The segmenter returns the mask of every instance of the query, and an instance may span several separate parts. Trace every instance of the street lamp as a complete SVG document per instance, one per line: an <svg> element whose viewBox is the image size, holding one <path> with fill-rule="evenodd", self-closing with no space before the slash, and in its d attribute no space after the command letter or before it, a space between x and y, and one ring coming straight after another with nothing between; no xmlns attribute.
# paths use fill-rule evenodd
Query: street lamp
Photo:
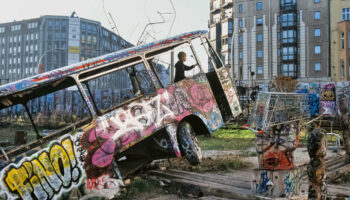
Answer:
<svg viewBox="0 0 350 200"><path fill-rule="evenodd" d="M58 48L53 48L55 49L50 49L45 51L40 57L37 64L38 71L40 74L40 65L41 61L46 54L51 51L62 50L64 51L66 49Z"/></svg>

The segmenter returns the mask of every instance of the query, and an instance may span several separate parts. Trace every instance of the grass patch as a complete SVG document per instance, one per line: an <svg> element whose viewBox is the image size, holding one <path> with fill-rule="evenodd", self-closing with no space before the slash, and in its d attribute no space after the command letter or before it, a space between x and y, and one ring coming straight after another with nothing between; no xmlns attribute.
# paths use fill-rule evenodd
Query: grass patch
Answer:
<svg viewBox="0 0 350 200"><path fill-rule="evenodd" d="M123 200L142 199L147 199L159 197L165 193L159 183L159 182L152 180L148 180L140 178L138 178L131 181L130 185L126 186L126 189L120 193L116 199L117 200Z"/></svg>
<svg viewBox="0 0 350 200"><path fill-rule="evenodd" d="M344 175L342 179L342 182L345 183L350 183L350 173L348 173Z"/></svg>
<svg viewBox="0 0 350 200"><path fill-rule="evenodd" d="M195 166L190 165L187 161L187 160L179 158L175 158L170 160L171 164L170 168L179 170L195 172L210 172L223 171L240 170L249 167L251 164L242 160L240 157L232 156L218 156L214 158L216 159L210 158L203 158L201 163L199 165Z"/></svg>
<svg viewBox="0 0 350 200"><path fill-rule="evenodd" d="M200 146L203 150L243 150L255 146L254 140L255 136L255 133L249 130L242 129L238 129L237 125L229 125L220 129L219 129L213 133L211 137L203 136L199 136L198 138Z"/></svg>

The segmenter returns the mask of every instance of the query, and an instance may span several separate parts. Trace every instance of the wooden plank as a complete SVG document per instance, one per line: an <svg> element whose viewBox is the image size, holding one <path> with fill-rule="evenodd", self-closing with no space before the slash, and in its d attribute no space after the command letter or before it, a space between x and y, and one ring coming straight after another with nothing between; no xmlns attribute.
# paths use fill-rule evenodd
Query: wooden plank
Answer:
<svg viewBox="0 0 350 200"><path fill-rule="evenodd" d="M239 188L243 189L250 190L250 183L248 182L237 181L233 180L234 181L228 180L224 181L224 177L220 177L210 176L212 177L201 176L204 174L190 175L185 173L181 174L182 173L177 173L169 171L164 172L152 170L152 171L148 172L152 175L155 175L165 177L172 179L177 178L177 179L181 179L193 181L202 182L210 181L211 183L215 183L225 185Z"/></svg>
<svg viewBox="0 0 350 200"><path fill-rule="evenodd" d="M253 173L251 170L239 171L235 171L231 173L224 173L220 174L214 173L200 173L184 171L170 169L165 171L155 170L151 170L147 173L156 177L161 177L164 179L172 180L174 182L185 185L198 186L205 195L212 195L223 198L246 199L268 199L267 197L257 196L253 195L251 189L251 182ZM328 173L334 173L333 170L338 167L346 166L345 159L345 154L335 156L326 158L328 169ZM327 196L334 198L338 194L342 194L350 197L350 192L349 187L336 185L331 185L327 184ZM306 172L306 166L301 167L301 171L304 171L304 175L302 183L302 192L305 196L308 190L308 186ZM302 196L300 197L296 197L296 199L306 199Z"/></svg>
<svg viewBox="0 0 350 200"><path fill-rule="evenodd" d="M207 173L203 174L190 172L184 172L176 170L169 170L170 173L174 174L183 175L185 179L185 177L194 177L201 180L209 180L207 179L214 181L218 183L229 185L242 188L250 189L251 180L249 178L245 177L245 178L238 176L233 177L229 177L226 175L222 175ZM252 176L251 174L248 176Z"/></svg>

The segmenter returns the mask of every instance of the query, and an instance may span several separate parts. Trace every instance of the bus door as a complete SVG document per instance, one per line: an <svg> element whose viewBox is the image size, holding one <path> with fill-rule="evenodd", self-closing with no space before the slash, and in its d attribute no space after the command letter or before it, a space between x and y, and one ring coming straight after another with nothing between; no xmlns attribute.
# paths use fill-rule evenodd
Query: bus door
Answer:
<svg viewBox="0 0 350 200"><path fill-rule="evenodd" d="M241 109L232 80L229 74L229 70L224 66L216 53L210 45L206 38L198 38L191 41L192 45L194 48L203 68L205 69L206 75L210 84L224 120L227 121L234 117L238 116L241 112Z"/></svg>

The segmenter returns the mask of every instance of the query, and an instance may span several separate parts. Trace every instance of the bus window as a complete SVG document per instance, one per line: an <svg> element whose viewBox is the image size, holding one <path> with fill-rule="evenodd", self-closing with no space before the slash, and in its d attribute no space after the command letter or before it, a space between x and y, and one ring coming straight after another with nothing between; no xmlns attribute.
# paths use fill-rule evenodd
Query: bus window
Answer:
<svg viewBox="0 0 350 200"><path fill-rule="evenodd" d="M207 38L203 38L204 45L207 49L209 53L210 57L211 64L214 64L217 69L219 69L224 66L223 65L220 59L208 41L208 39Z"/></svg>
<svg viewBox="0 0 350 200"><path fill-rule="evenodd" d="M19 104L0 110L0 148L3 148L6 152L12 149L21 145L29 143L37 138L35 130L33 127L27 112L24 106Z"/></svg>
<svg viewBox="0 0 350 200"><path fill-rule="evenodd" d="M29 100L27 104L28 109L41 136L46 136L48 135L64 129L70 126L85 120L92 117L79 91L77 86L72 86L67 88L52 92L36 98Z"/></svg>
<svg viewBox="0 0 350 200"><path fill-rule="evenodd" d="M171 49L169 49L165 52L153 53L149 54L152 55L151 58L148 58L148 55L146 55L147 59L149 59L149 61L154 67L162 83L165 87L172 84L171 81L174 77L175 75L175 69L172 70L174 70L174 74L172 78L172 79L170 79L171 73L171 62L174 58L174 66L179 61L178 56L179 53L182 52L186 53L186 62L183 63L188 66L197 65L198 63L191 48L189 43L185 43ZM192 69L188 71L185 71L185 76L187 77L191 77L201 72L201 68L197 66ZM173 53L173 58L172 57L172 51Z"/></svg>
<svg viewBox="0 0 350 200"><path fill-rule="evenodd" d="M87 94L91 95L93 102L94 102L99 113L104 113L124 102L139 97L143 95L149 95L155 92L156 88L153 83L144 64L142 63L138 63L106 74L89 80L85 81L83 85ZM93 83L95 86L94 88L90 88Z"/></svg>
<svg viewBox="0 0 350 200"><path fill-rule="evenodd" d="M206 50L207 47L203 46L206 44L202 42L201 38L197 38L193 40L191 40L191 43L198 58L202 68L205 73L206 73L209 71L214 70L213 67L213 65L209 62L209 58L208 54Z"/></svg>

